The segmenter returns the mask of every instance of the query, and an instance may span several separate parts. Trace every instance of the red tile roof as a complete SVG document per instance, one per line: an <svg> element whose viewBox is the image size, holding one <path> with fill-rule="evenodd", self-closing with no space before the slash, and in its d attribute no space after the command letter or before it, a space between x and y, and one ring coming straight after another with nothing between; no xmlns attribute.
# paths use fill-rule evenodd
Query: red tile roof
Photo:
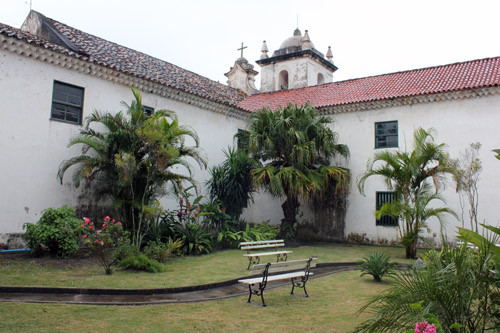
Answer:
<svg viewBox="0 0 500 333"><path fill-rule="evenodd" d="M264 107L274 109L278 107L284 107L289 103L301 105L309 102L316 108L382 100L455 91L474 88L500 86L500 57L496 57L413 70L330 83L311 87L253 95L237 104L238 106L249 111L254 111Z"/></svg>

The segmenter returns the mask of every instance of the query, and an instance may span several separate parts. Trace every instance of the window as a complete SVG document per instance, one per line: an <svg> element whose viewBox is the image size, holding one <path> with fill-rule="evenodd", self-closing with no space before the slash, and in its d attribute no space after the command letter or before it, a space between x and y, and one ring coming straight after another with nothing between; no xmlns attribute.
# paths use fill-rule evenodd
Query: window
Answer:
<svg viewBox="0 0 500 333"><path fill-rule="evenodd" d="M79 87L62 82L54 81L52 102L51 119L66 122L77 124L81 124L82 122L83 104L84 88Z"/></svg>
<svg viewBox="0 0 500 333"><path fill-rule="evenodd" d="M398 147L398 121L389 121L387 122L379 122L375 123L375 148L385 148Z"/></svg>
<svg viewBox="0 0 500 333"><path fill-rule="evenodd" d="M324 77L322 73L318 73L317 78L317 82L318 86L320 84L324 84Z"/></svg>
<svg viewBox="0 0 500 333"><path fill-rule="evenodd" d="M154 114L154 108L147 106L142 105L142 109L148 117Z"/></svg>
<svg viewBox="0 0 500 333"><path fill-rule="evenodd" d="M376 210L380 210L381 207L386 203L391 203L394 201L395 197L395 193L393 192L376 192ZM381 226L398 226L398 220L392 217L388 216L382 216L380 220L376 220L376 225Z"/></svg>
<svg viewBox="0 0 500 333"><path fill-rule="evenodd" d="M248 135L248 131L240 129L238 129L238 133L236 134L237 142L237 148L243 150L247 151L246 150L248 147L248 143L249 139Z"/></svg>
<svg viewBox="0 0 500 333"><path fill-rule="evenodd" d="M279 73L279 89L282 90L288 90L289 83L288 72L285 70L284 70Z"/></svg>

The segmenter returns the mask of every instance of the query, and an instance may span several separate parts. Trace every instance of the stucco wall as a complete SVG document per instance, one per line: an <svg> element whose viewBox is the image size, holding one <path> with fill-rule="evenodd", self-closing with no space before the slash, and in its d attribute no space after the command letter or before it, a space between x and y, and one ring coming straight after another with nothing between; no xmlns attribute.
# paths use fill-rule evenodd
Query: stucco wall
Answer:
<svg viewBox="0 0 500 333"><path fill-rule="evenodd" d="M348 201L345 236L351 233L366 234L371 240L395 240L397 236L397 228L391 227L376 226L374 214L375 206L375 192L387 190L380 178L372 177L366 181L365 196L360 195L355 183L366 169L367 160L380 150L375 148L374 122L398 120L399 130L399 149L411 149L413 130L419 127L436 129L436 142L448 144L447 150L452 158L457 158L470 143L478 142L482 144L480 156L483 168L479 184L479 220L496 226L500 221L497 208L500 201L498 190L500 186L500 161L496 160L491 150L500 147L500 141L498 137L498 124L500 120L500 95L486 97L439 102L387 108L378 110L334 114L335 123L334 128L340 134L340 142L348 145L351 153L349 164L353 175L352 187ZM443 195L447 206L453 209L460 215L460 206L453 181L450 177ZM435 218L429 221L430 232L423 235L440 241L439 223ZM462 224L453 217L447 214L446 218L447 232L451 238L455 236L457 226Z"/></svg>
<svg viewBox="0 0 500 333"><path fill-rule="evenodd" d="M122 110L121 101L129 103L133 98L129 87L70 70L5 51L0 51L0 89L2 96L0 100L0 122L2 126L0 133L2 155L0 167L0 235L22 231L22 225L26 222L35 222L39 219L41 211L48 207L57 207L63 204L75 206L80 192L74 189L71 183L71 168L66 175L64 185L60 185L56 177L59 165L62 161L78 154L80 147L66 148L70 138L78 135L81 126L50 120L53 81L57 80L85 88L83 117L87 116L95 109L113 112ZM143 93L143 104L158 109L173 109L178 115L180 124L192 126L200 138L201 144L210 166L220 163L224 158L222 149L233 143L233 136L239 128L245 128L245 122L239 119L203 109L199 107L148 93ZM194 165L193 169L201 187L208 178L208 172Z"/></svg>

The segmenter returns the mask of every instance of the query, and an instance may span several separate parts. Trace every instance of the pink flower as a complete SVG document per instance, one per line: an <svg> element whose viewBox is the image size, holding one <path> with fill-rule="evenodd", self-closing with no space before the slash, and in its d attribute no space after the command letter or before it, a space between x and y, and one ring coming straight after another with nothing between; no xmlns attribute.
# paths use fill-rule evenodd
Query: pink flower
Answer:
<svg viewBox="0 0 500 333"><path fill-rule="evenodd" d="M97 234L100 234L102 231L103 230L97 230Z"/></svg>
<svg viewBox="0 0 500 333"><path fill-rule="evenodd" d="M83 219L85 223L85 225L88 225L90 223L90 219L85 217Z"/></svg>
<svg viewBox="0 0 500 333"><path fill-rule="evenodd" d="M108 217L107 215L104 219L105 221L109 221L110 219L109 215Z"/></svg>
<svg viewBox="0 0 500 333"><path fill-rule="evenodd" d="M87 238L88 237L85 233L82 237L83 238Z"/></svg>
<svg viewBox="0 0 500 333"><path fill-rule="evenodd" d="M96 239L94 242L94 243L98 243L100 241Z"/></svg>
<svg viewBox="0 0 500 333"><path fill-rule="evenodd" d="M95 228L91 225L87 228L91 229Z"/></svg>
<svg viewBox="0 0 500 333"><path fill-rule="evenodd" d="M434 324L430 324L427 322L419 322L421 323L416 323L414 333L437 333L436 329Z"/></svg>
<svg viewBox="0 0 500 333"><path fill-rule="evenodd" d="M115 219L113 219L112 222L115 222Z"/></svg>
<svg viewBox="0 0 500 333"><path fill-rule="evenodd" d="M118 221L117 224L119 226L123 225L122 224L122 223Z"/></svg>
<svg viewBox="0 0 500 333"><path fill-rule="evenodd" d="M83 224L80 226L83 228L85 228L85 225Z"/></svg>
<svg viewBox="0 0 500 333"><path fill-rule="evenodd" d="M102 245L104 245L104 242L102 241L99 243Z"/></svg>

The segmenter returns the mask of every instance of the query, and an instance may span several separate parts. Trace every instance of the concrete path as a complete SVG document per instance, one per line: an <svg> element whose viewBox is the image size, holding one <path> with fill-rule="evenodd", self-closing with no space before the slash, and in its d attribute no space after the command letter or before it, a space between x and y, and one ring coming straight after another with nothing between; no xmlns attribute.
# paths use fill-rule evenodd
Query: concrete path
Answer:
<svg viewBox="0 0 500 333"><path fill-rule="evenodd" d="M148 305L210 301L242 296L248 296L248 287L237 282L238 279L208 285L160 289L133 290L60 288L28 287L0 287L0 302L58 303L100 305ZM310 279L315 279L327 275L355 269L358 263L323 263L312 269L313 274ZM286 286L290 286L290 282L276 281L269 282L266 290Z"/></svg>

